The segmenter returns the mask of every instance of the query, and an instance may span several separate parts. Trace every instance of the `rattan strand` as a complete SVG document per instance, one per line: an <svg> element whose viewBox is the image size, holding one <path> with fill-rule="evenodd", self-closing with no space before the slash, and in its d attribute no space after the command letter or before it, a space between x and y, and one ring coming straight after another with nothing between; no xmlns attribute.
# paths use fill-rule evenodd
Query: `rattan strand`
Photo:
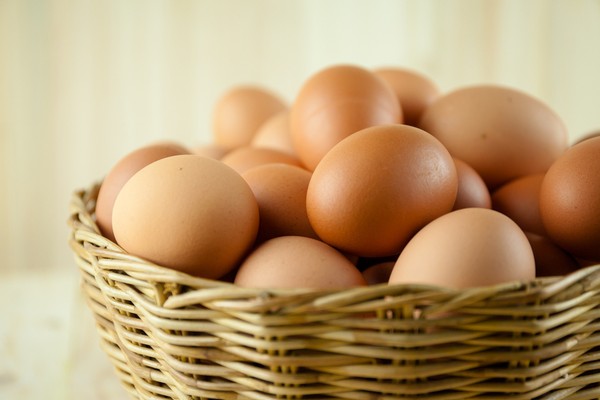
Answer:
<svg viewBox="0 0 600 400"><path fill-rule="evenodd" d="M114 365L115 372L132 399L354 399L358 400L415 399L506 399L583 400L600 398L600 266L586 267L568 276L538 279L531 282L515 282L463 291L419 285L382 285L341 291L281 290L244 289L228 283L191 277L147 262L129 254L100 234L93 217L98 184L74 193L70 207L70 243L88 307L94 315L102 348Z"/></svg>

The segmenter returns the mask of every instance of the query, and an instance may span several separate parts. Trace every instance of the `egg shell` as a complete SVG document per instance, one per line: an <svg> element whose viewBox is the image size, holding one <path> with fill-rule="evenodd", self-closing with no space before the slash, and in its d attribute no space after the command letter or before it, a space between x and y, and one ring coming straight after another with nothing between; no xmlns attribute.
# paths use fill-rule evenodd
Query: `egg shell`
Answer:
<svg viewBox="0 0 600 400"><path fill-rule="evenodd" d="M390 277L389 284L425 284L460 289L498 284L513 281L528 281L535 278L535 263L532 249L525 234L514 221L497 211L481 208L468 208L451 212L438 218L419 231L409 242L400 254Z"/></svg>
<svg viewBox="0 0 600 400"><path fill-rule="evenodd" d="M408 125L417 126L421 116L425 109L440 95L440 91L437 86L430 78L419 72L410 69L397 67L375 68L374 73L386 81L395 93L397 97L403 113L403 123Z"/></svg>
<svg viewBox="0 0 600 400"><path fill-rule="evenodd" d="M366 285L364 278L358 270L347 258L334 248L316 239L298 236L283 236L266 241L252 252L241 265L234 282L237 286L260 288L285 288L330 289L342 289Z"/></svg>
<svg viewBox="0 0 600 400"><path fill-rule="evenodd" d="M292 106L290 113L290 124L292 140L297 155L308 169L313 170L322 158L333 146L346 137L360 130L374 125L398 123L403 121L401 108L394 93L388 84L369 70L357 66L347 65L336 65L320 71L309 78L302 86Z"/></svg>
<svg viewBox="0 0 600 400"><path fill-rule="evenodd" d="M561 276L566 275L575 271L580 267L579 264L575 258L555 244L548 238L534 233L525 232L532 248L536 265L536 276L540 277L553 276Z"/></svg>
<svg viewBox="0 0 600 400"><path fill-rule="evenodd" d="M456 158L453 158L457 172L458 182L458 189L456 199L452 210L475 207L486 208L491 208L492 206L491 196L485 183L479 174L469 165L463 161Z"/></svg>
<svg viewBox="0 0 600 400"><path fill-rule="evenodd" d="M388 282L392 271L395 265L395 261L389 261L373 265L363 271L362 272L363 276L366 281L368 285L374 285L386 283Z"/></svg>
<svg viewBox="0 0 600 400"><path fill-rule="evenodd" d="M541 219L539 204L540 192L544 174L540 173L521 177L510 181L493 192L492 197L492 208L508 216L520 226L524 231L546 236L547 234Z"/></svg>
<svg viewBox="0 0 600 400"><path fill-rule="evenodd" d="M600 137L594 137L581 142L571 147L550 167L543 180L540 193L540 215L549 238L558 245L577 257L591 261L600 262Z"/></svg>
<svg viewBox="0 0 600 400"><path fill-rule="evenodd" d="M303 168L286 164L266 164L246 170L242 175L252 190L259 206L260 221L257 242L261 242L279 236L302 236L318 238L309 222L306 210L306 194L311 177L311 173Z"/></svg>
<svg viewBox="0 0 600 400"><path fill-rule="evenodd" d="M124 185L115 202L113 216L113 225L117 243L130 253L162 266L204 278L215 279L225 275L234 268L253 243L257 233L259 220L258 207L254 196L247 183L232 169L219 161L198 155L181 155L162 159L148 165L139 171Z"/></svg>
<svg viewBox="0 0 600 400"><path fill-rule="evenodd" d="M284 110L274 115L265 121L258 129L252 140L251 145L254 147L260 147L271 148L285 152L297 157L291 138L290 127L290 119L288 110Z"/></svg>
<svg viewBox="0 0 600 400"><path fill-rule="evenodd" d="M323 241L341 250L363 257L380 257L399 253L403 246L418 229L439 216L451 211L457 192L457 175L454 163L449 153L437 139L420 129L406 125L396 124L366 128L344 139L328 152L313 173L307 193L307 213L314 230Z"/></svg>
<svg viewBox="0 0 600 400"><path fill-rule="evenodd" d="M286 104L278 95L263 87L251 85L240 85L232 88L221 96L218 100L213 111L213 135L215 143L230 149L249 145L258 128L270 117L287 108Z"/></svg>
<svg viewBox="0 0 600 400"><path fill-rule="evenodd" d="M160 142L136 149L123 157L114 165L103 180L97 198L95 211L96 221L100 230L104 236L113 241L115 240L112 224L112 216L115 199L125 183L137 172L147 165L162 158L189 153L189 151L184 147L172 142Z"/></svg>
<svg viewBox="0 0 600 400"><path fill-rule="evenodd" d="M496 85L476 85L460 88L440 96L423 113L419 126L439 139L447 148L453 156L466 162L478 172L491 190L513 179L526 175L545 172L566 149L568 145L568 132L563 122L555 112L541 101L521 91L512 88Z"/></svg>
<svg viewBox="0 0 600 400"><path fill-rule="evenodd" d="M575 145L588 139L600 136L600 129L597 130L593 131L592 131L578 138L574 141L572 145Z"/></svg>
<svg viewBox="0 0 600 400"><path fill-rule="evenodd" d="M219 145L212 143L207 143L209 144L204 144L196 146L191 149L191 153L194 154L203 156L211 158L217 160L221 160L227 153L231 151L229 148Z"/></svg>
<svg viewBox="0 0 600 400"><path fill-rule="evenodd" d="M231 151L221 159L221 161L232 168L236 171L241 174L250 169L257 166L274 163L282 163L299 167L303 167L303 165L297 157L283 151L271 148L261 147L244 146Z"/></svg>

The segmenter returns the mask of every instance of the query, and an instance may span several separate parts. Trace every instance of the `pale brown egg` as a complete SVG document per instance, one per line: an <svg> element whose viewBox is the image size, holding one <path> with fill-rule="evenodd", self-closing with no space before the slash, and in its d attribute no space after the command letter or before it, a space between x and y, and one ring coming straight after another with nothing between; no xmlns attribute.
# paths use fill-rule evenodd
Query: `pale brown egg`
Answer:
<svg viewBox="0 0 600 400"><path fill-rule="evenodd" d="M451 212L438 218L419 231L409 242L400 254L390 277L389 284L426 284L460 289L498 284L513 281L528 281L535 278L535 264L533 252L525 233L508 217L496 211L483 208L468 208Z"/></svg>
<svg viewBox="0 0 600 400"><path fill-rule="evenodd" d="M492 205L490 193L485 183L481 177L473 168L463 161L456 158L453 158L456 167L458 180L458 190L455 202L453 208L455 210L474 207L491 208Z"/></svg>
<svg viewBox="0 0 600 400"><path fill-rule="evenodd" d="M297 156L291 139L289 111L287 109L272 116L261 125L254 136L251 145L254 147L260 147L271 148L285 152L295 156Z"/></svg>
<svg viewBox="0 0 600 400"><path fill-rule="evenodd" d="M236 86L227 92L217 101L213 113L213 133L215 143L228 148L234 148L249 145L258 128L268 119L272 116L287 108L285 102L272 92L263 87L255 86Z"/></svg>
<svg viewBox="0 0 600 400"><path fill-rule="evenodd" d="M260 221L257 242L261 242L279 236L302 236L318 238L308 220L306 209L306 194L311 176L310 172L302 168L292 165L275 163L258 166L245 171L242 175L252 190L259 206Z"/></svg>
<svg viewBox="0 0 600 400"><path fill-rule="evenodd" d="M123 186L134 174L147 165L162 158L184 154L189 154L189 150L179 144L171 142L161 142L139 148L129 153L118 161L111 169L103 180L98 194L95 211L96 221L100 230L105 237L113 241L115 240L112 224L112 216L114 203L117 196Z"/></svg>
<svg viewBox="0 0 600 400"><path fill-rule="evenodd" d="M343 251L364 257L377 257L398 254L404 245L418 229L439 216L451 211L456 198L457 188L457 175L454 163L449 153L437 139L420 129L406 125L397 124L371 127L355 133L340 142L327 153L314 171L307 191L307 213L312 226L322 240Z"/></svg>
<svg viewBox="0 0 600 400"><path fill-rule="evenodd" d="M334 248L318 240L300 236L283 236L265 242L248 255L241 265L234 282L237 286L260 288L285 288L330 289L342 289L366 285L364 278L358 270L347 258Z"/></svg>
<svg viewBox="0 0 600 400"><path fill-rule="evenodd" d="M544 103L525 93L511 88L492 85L478 85L461 88L438 97L423 113L419 126L439 139L453 156L466 162L478 172L491 190L513 179L527 175L545 172L566 149L568 145L568 134L564 124L556 113Z"/></svg>
<svg viewBox="0 0 600 400"><path fill-rule="evenodd" d="M244 146L231 151L220 160L241 174L251 168L262 165L274 163L282 163L302 167L304 167L297 157L285 152L271 148L263 148L248 146Z"/></svg>
<svg viewBox="0 0 600 400"><path fill-rule="evenodd" d="M576 257L591 261L600 262L600 137L594 137L581 142L569 148L550 168L543 179L540 192L540 211L542 222L550 239Z"/></svg>
<svg viewBox="0 0 600 400"><path fill-rule="evenodd" d="M540 192L544 173L525 176L512 180L498 188L492 195L492 208L506 215L516 222L524 231L546 236L547 234L541 219L539 206Z"/></svg>
<svg viewBox="0 0 600 400"><path fill-rule="evenodd" d="M113 225L117 243L130 253L162 266L205 278L215 279L223 276L233 269L253 244L257 233L259 220L258 207L252 191L239 174L219 161L198 155L181 155L161 159L143 168L130 178L121 190L114 204Z"/></svg>
<svg viewBox="0 0 600 400"><path fill-rule="evenodd" d="M192 155L193 154L199 155L211 158L217 160L221 160L227 153L231 151L229 148L219 145L212 143L208 144L204 144L191 148Z"/></svg>
<svg viewBox="0 0 600 400"><path fill-rule="evenodd" d="M402 111L394 93L388 84L372 72L360 67L348 65L336 65L320 71L309 78L302 86L291 108L290 120L291 136L297 155L308 169L313 170L325 154L338 142L357 131L374 125L402 123Z"/></svg>
<svg viewBox="0 0 600 400"><path fill-rule="evenodd" d="M413 126L417 125L424 110L439 96L440 92L437 86L431 79L419 72L410 69L397 67L375 68L374 73L386 81L393 90L397 97L403 112L404 123Z"/></svg>

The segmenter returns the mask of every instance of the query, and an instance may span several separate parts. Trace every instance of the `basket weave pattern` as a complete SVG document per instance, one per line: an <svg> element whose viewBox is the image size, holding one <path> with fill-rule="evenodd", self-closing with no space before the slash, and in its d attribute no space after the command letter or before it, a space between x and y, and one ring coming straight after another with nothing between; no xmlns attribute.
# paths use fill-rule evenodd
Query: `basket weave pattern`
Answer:
<svg viewBox="0 0 600 400"><path fill-rule="evenodd" d="M81 274L82 290L95 319L102 346L131 398L144 399L479 399L600 399L600 265L582 269L568 276L464 290L455 290L419 285L380 285L342 291L276 290L245 289L223 282L195 278L152 264L128 254L100 234L93 217L98 185L74 193L70 207L70 245Z"/></svg>

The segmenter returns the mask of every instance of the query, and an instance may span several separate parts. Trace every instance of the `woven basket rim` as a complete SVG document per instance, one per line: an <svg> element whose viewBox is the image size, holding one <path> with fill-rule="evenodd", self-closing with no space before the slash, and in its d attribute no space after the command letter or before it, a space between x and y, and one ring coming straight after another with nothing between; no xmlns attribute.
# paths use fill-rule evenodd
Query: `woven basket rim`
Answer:
<svg viewBox="0 0 600 400"><path fill-rule="evenodd" d="M351 293L357 296L374 291L380 291L387 287L392 292L397 292L402 288L425 292L429 291L442 292L452 295L463 294L467 296L475 296L479 293L487 292L506 293L518 290L541 291L546 293L537 293L543 297L549 297L555 294L568 284L582 279L586 276L595 274L600 271L600 264L583 267L566 275L546 277L537 277L528 281L519 280L483 286L479 286L461 289L436 285L413 283L391 284L386 283L343 289L332 289L326 290L306 288L244 288L229 282L198 277L166 267L129 253L116 243L102 235L94 218L94 209L86 205L97 196L101 181L97 181L87 188L78 189L73 192L70 204L70 212L68 223L74 240L85 238L87 243L94 243L95 247L86 249L98 257L108 257L121 260L114 270L122 271L125 264L132 270L158 276L168 281L193 288L212 286L225 288L248 295L263 296L296 296L304 294L317 295L334 295L344 293Z"/></svg>

